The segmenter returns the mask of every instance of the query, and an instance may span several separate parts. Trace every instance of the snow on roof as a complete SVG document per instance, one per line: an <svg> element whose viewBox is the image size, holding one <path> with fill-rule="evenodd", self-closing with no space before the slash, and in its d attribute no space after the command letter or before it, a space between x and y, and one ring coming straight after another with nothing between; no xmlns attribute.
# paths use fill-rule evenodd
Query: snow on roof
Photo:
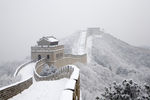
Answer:
<svg viewBox="0 0 150 100"><path fill-rule="evenodd" d="M45 40L49 42L60 42L53 36L48 36L40 38L38 42L42 41L40 40Z"/></svg>
<svg viewBox="0 0 150 100"><path fill-rule="evenodd" d="M47 41L52 42L58 42L58 41L55 37L51 36L46 38L49 40Z"/></svg>
<svg viewBox="0 0 150 100"><path fill-rule="evenodd" d="M73 91L68 90L64 90L61 95L60 100L72 100L73 98Z"/></svg>
<svg viewBox="0 0 150 100"><path fill-rule="evenodd" d="M58 42L58 40L53 36L46 36L48 37L44 37L39 40L44 39L50 42Z"/></svg>

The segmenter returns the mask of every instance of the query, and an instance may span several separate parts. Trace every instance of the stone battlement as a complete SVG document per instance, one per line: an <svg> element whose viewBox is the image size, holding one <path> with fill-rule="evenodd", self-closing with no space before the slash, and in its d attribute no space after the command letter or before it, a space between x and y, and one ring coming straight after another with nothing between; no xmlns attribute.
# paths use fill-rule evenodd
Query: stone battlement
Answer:
<svg viewBox="0 0 150 100"><path fill-rule="evenodd" d="M46 50L42 52L46 52L48 49L48 52L52 50L54 50L63 49L64 47L64 45L57 45L55 46L48 46L50 47L46 46L45 47L43 46L44 47L38 46L32 46L31 48L31 52L38 52L39 49L40 50ZM40 52L42 51L39 51Z"/></svg>

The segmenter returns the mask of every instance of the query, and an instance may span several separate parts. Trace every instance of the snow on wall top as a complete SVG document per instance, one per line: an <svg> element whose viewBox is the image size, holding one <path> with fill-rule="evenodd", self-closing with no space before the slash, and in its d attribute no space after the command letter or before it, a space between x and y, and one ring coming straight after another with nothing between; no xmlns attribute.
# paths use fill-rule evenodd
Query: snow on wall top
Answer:
<svg viewBox="0 0 150 100"><path fill-rule="evenodd" d="M48 41L51 42L58 42L58 41L55 37L51 36L52 37L47 37Z"/></svg>
<svg viewBox="0 0 150 100"><path fill-rule="evenodd" d="M68 80L67 85L66 83L65 89L74 90L75 89L75 85L76 81L74 80L70 80L72 79Z"/></svg>
<svg viewBox="0 0 150 100"><path fill-rule="evenodd" d="M78 68L74 65L68 65L71 66L74 70L72 74L65 87L65 90L62 92L60 100L72 100L73 98L73 92L75 88L76 84L76 80L78 80L79 76L79 68Z"/></svg>
<svg viewBox="0 0 150 100"><path fill-rule="evenodd" d="M74 69L74 70L70 78L70 79L74 79L77 80L79 77L79 68L75 67L77 66L71 65Z"/></svg>

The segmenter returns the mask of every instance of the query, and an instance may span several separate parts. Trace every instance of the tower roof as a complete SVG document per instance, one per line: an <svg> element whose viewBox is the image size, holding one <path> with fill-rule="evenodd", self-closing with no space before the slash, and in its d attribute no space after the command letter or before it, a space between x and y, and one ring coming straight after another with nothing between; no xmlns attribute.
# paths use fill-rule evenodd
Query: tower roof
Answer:
<svg viewBox="0 0 150 100"><path fill-rule="evenodd" d="M39 40L43 40L43 39L49 42L60 42L53 36L45 36L47 37L43 37Z"/></svg>
<svg viewBox="0 0 150 100"><path fill-rule="evenodd" d="M59 42L54 36L45 36L47 37L43 37L38 40L40 41L37 41L38 45L58 45L58 41Z"/></svg>

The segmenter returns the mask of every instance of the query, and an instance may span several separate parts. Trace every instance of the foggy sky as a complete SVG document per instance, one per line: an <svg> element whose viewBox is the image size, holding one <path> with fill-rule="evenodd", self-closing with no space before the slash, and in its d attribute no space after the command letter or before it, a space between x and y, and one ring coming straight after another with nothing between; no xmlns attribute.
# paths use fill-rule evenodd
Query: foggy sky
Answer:
<svg viewBox="0 0 150 100"><path fill-rule="evenodd" d="M8 61L22 59L30 55L30 47L36 44L36 42L41 36L48 35L54 35L59 39L73 33L78 30L82 29L86 29L88 27L99 27L104 28L106 32L110 33L114 36L130 44L137 46L145 45L150 46L150 6L150 0L0 0L0 61Z"/></svg>

